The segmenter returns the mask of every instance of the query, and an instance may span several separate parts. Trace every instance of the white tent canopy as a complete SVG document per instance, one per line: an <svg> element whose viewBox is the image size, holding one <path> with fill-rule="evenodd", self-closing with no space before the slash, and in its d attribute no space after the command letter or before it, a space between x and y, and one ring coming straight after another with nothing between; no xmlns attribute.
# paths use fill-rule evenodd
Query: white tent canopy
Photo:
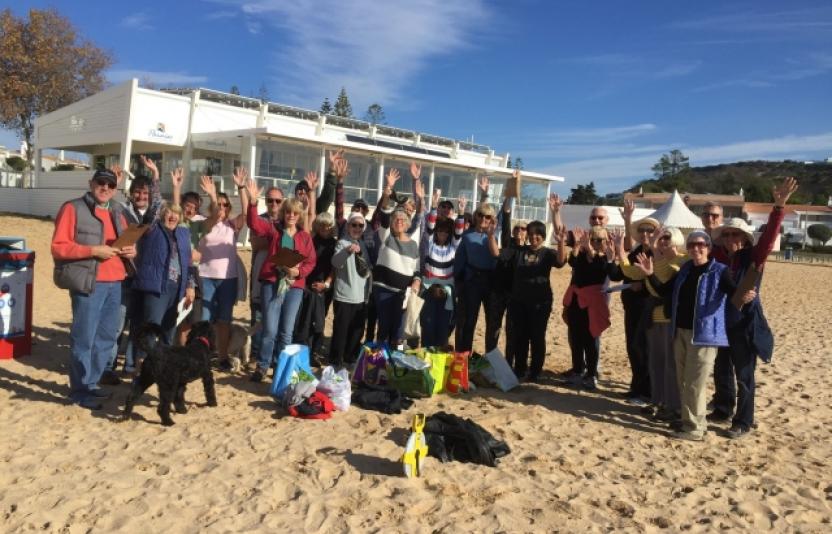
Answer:
<svg viewBox="0 0 832 534"><path fill-rule="evenodd" d="M666 227L670 226L685 230L702 229L703 227L700 217L695 214L687 207L676 190L663 205L653 212L650 216Z"/></svg>

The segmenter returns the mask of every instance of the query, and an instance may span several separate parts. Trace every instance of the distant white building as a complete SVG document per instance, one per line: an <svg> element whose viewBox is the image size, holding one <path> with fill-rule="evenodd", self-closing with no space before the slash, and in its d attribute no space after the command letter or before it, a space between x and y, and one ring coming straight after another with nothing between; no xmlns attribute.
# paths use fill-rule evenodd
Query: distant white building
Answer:
<svg viewBox="0 0 832 534"><path fill-rule="evenodd" d="M212 175L229 194L237 195L231 177L234 167L243 166L263 186L276 185L291 193L295 184L311 170L323 177L327 163L327 150L344 148L352 170L345 180L346 202L362 197L371 205L377 201L386 171L393 166L401 172L403 192L410 193L409 164L413 160L421 164L427 199L437 187L445 198L474 197L476 176L486 174L491 178L491 200L497 202L513 169L507 168L508 154L498 155L488 147L383 125L377 125L206 89L152 90L139 87L135 78L41 117L36 121L35 144L36 175L32 189L6 189L0 192L0 210L54 216L61 203L87 189L90 171L42 172L46 149L64 150L89 154L93 168L120 164L135 174L141 173L138 155L148 155L160 165L163 193L170 193L169 172L178 167L186 168L185 190L196 190L200 175ZM524 171L522 198L515 207L516 217L547 220L546 198L552 181L564 181L562 177Z"/></svg>

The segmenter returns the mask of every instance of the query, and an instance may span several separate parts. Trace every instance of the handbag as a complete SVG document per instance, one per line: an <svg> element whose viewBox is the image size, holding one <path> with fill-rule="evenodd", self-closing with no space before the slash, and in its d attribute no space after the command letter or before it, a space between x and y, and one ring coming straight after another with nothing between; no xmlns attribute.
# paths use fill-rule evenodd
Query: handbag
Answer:
<svg viewBox="0 0 832 534"><path fill-rule="evenodd" d="M425 358L431 363L430 374L434 381L433 393L435 394L444 392L447 379L453 359L453 355L445 352L437 352L425 351Z"/></svg>
<svg viewBox="0 0 832 534"><path fill-rule="evenodd" d="M430 369L426 362L424 366L411 365L407 358L419 359L414 356L408 356L394 351L389 360L387 368L387 375L388 385L394 388L406 396L420 398L429 397L434 393L435 383L434 379L431 374Z"/></svg>
<svg viewBox="0 0 832 534"><path fill-rule="evenodd" d="M368 343L362 346L360 355L353 373L352 382L357 384L362 383L374 385L382 385L387 383L387 378L386 371L388 356L388 351L386 345L382 344Z"/></svg>
<svg viewBox="0 0 832 534"><path fill-rule="evenodd" d="M462 392L468 392L469 388L469 351L462 353L454 353L452 357L449 373L448 374L446 388L449 393L454 394Z"/></svg>
<svg viewBox="0 0 832 534"><path fill-rule="evenodd" d="M424 304L424 300L413 291L409 296L403 319L404 328L403 332L405 339L417 339L421 337L421 328L420 317L422 308Z"/></svg>

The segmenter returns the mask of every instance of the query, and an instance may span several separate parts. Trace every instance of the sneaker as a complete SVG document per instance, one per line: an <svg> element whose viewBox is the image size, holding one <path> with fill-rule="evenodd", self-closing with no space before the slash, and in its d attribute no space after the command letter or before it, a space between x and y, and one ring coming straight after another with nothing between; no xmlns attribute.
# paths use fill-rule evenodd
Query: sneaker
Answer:
<svg viewBox="0 0 832 534"><path fill-rule="evenodd" d="M670 436L675 439L681 440L692 441L704 441L705 437L704 434L695 433L688 431L681 430L671 432Z"/></svg>
<svg viewBox="0 0 832 534"><path fill-rule="evenodd" d="M581 383L582 387L590 391L594 391L597 390L597 380L594 376L585 377Z"/></svg>
<svg viewBox="0 0 832 534"><path fill-rule="evenodd" d="M653 416L653 420L664 422L669 422L677 420L677 415L671 410L665 408L661 408L657 410Z"/></svg>
<svg viewBox="0 0 832 534"><path fill-rule="evenodd" d="M628 397L626 401L629 404L633 406L646 407L650 408L650 412L652 412L652 408L648 405L650 404L642 398L638 396Z"/></svg>
<svg viewBox="0 0 832 534"><path fill-rule="evenodd" d="M230 372L233 370L233 366L231 362L228 358L221 360L218 365L219 370L223 371L224 372Z"/></svg>
<svg viewBox="0 0 832 534"><path fill-rule="evenodd" d="M639 411L642 414L651 417L655 415L658 411L654 406L647 404L643 405L642 405Z"/></svg>
<svg viewBox="0 0 832 534"><path fill-rule="evenodd" d="M726 436L731 440L743 438L752 432L752 429L736 425L726 431Z"/></svg>
<svg viewBox="0 0 832 534"><path fill-rule="evenodd" d="M106 370L102 375L99 381L99 384L113 386L121 384L121 380L115 372L111 370Z"/></svg>
<svg viewBox="0 0 832 534"><path fill-rule="evenodd" d="M255 370L252 374L249 381L253 382L258 383L263 381L265 377L266 372L262 369L258 367Z"/></svg>
<svg viewBox="0 0 832 534"><path fill-rule="evenodd" d="M706 415L706 421L714 423L720 423L725 422L731 419L731 415L726 413L719 410L714 410Z"/></svg>

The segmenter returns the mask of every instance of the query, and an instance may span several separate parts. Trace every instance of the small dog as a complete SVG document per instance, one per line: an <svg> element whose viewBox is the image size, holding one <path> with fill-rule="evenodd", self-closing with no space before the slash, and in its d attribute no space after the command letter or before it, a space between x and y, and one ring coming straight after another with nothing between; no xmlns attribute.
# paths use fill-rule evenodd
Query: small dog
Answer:
<svg viewBox="0 0 832 534"><path fill-rule="evenodd" d="M261 325L258 321L255 325L249 327L234 323L230 325L229 335L228 352L229 359L233 373L241 371L242 367L247 364L250 356L250 348L251 336L261 329Z"/></svg>
<svg viewBox="0 0 832 534"><path fill-rule="evenodd" d="M202 379L208 406L217 406L213 374L211 370L211 356L215 348L214 332L209 321L194 323L184 347L169 347L164 341L164 332L160 326L150 323L145 324L136 335L137 344L147 355L142 363L139 375L134 379L131 391L127 398L122 420L129 420L135 403L152 384L157 383L160 398L158 410L163 425L170 426L174 423L169 414L172 402L177 413L184 414L187 410L184 399L185 390L188 383L197 379Z"/></svg>

